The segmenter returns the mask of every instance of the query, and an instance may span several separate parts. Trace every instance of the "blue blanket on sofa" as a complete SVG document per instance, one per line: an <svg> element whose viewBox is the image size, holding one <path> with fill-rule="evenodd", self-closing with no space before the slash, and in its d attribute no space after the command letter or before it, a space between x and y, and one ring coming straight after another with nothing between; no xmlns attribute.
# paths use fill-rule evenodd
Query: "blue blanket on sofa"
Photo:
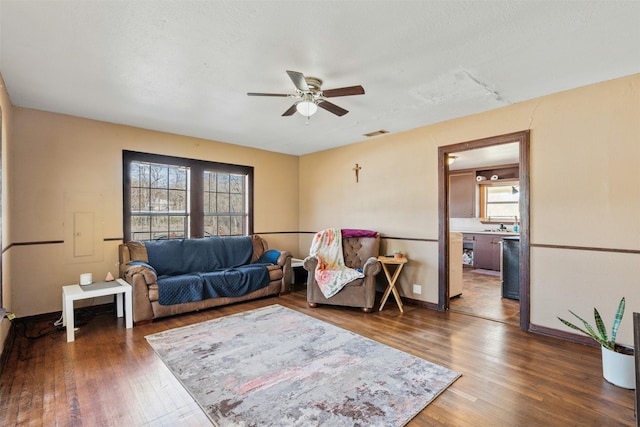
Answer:
<svg viewBox="0 0 640 427"><path fill-rule="evenodd" d="M218 297L238 297L262 288L269 284L268 264L258 263L250 264L253 251L253 246L249 237L214 237L196 239L151 241L145 242L149 263L156 271L158 278L158 296L160 305L170 305Z"/></svg>
<svg viewBox="0 0 640 427"><path fill-rule="evenodd" d="M159 276L158 281L158 300L161 305L169 305L203 300L208 298L227 297L236 297L244 295L267 286L269 282L269 274L265 264L253 264L235 268L202 273L196 273L174 276Z"/></svg>

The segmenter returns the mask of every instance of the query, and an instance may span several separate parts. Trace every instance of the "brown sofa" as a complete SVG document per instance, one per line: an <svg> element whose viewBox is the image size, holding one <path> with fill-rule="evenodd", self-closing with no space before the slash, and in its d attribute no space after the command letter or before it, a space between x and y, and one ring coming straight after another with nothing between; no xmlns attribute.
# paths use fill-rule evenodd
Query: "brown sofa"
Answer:
<svg viewBox="0 0 640 427"><path fill-rule="evenodd" d="M344 262L347 267L358 269L362 269L365 277L361 279L357 279L349 283L336 294L330 298L326 298L320 289L315 278L315 272L319 260L314 256L308 256L303 263L304 268L308 271L307 286L307 300L310 307L315 307L319 304L323 304L358 307L367 312L372 311L375 302L376 292L376 276L381 270L381 266L377 259L379 254L380 234L366 230L343 230L342 246ZM348 237L353 235L357 237Z"/></svg>
<svg viewBox="0 0 640 427"><path fill-rule="evenodd" d="M158 318L272 295L276 295L288 291L291 281L291 253L287 251L269 251L267 242L258 235L247 236L251 243L250 251L250 262L238 268L258 268L260 263L265 263L268 274L268 280L263 276L266 286L253 290L254 286L249 286L252 290L240 296L220 296L193 301L167 304L161 304L158 280L162 283L167 278L180 280L184 278L193 279L201 275L203 268L198 268L199 264L194 263L193 259L211 258L209 242L215 238L187 239L181 241L195 246L196 250L190 250L189 259L184 259L182 270L192 265L198 270L191 272L179 271L173 276L162 270L164 266L159 264L158 250L162 243L157 241L130 241L119 245L119 275L133 287L133 318L136 323L148 321ZM156 266L149 265L149 257L147 251L147 244L153 255ZM219 256L228 261L227 254L213 254ZM176 257L172 256L167 263L171 264ZM216 238L224 244L226 238ZM268 262L263 259L267 256L271 258ZM164 242L174 242L172 239Z"/></svg>

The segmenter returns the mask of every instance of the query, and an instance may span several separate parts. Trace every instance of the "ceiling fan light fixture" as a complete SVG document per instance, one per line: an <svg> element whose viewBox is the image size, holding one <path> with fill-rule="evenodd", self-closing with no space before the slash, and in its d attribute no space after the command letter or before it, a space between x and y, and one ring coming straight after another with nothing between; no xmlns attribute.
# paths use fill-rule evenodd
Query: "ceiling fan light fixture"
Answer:
<svg viewBox="0 0 640 427"><path fill-rule="evenodd" d="M310 101L301 101L296 104L296 110L302 115L306 117L310 117L312 115L316 113L317 109L318 108L316 104Z"/></svg>
<svg viewBox="0 0 640 427"><path fill-rule="evenodd" d="M302 116L309 117L315 114L318 108L315 102L313 102L313 97L309 94L305 94L301 100L296 105L296 109Z"/></svg>

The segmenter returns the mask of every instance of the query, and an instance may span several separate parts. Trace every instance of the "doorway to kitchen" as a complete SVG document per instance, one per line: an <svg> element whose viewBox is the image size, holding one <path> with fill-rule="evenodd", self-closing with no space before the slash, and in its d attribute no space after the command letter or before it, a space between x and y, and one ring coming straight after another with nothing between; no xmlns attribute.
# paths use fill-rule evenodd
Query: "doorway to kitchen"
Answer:
<svg viewBox="0 0 640 427"><path fill-rule="evenodd" d="M501 312L499 320L516 323L524 330L528 330L530 322L529 295L529 131L519 132L439 147L439 293L438 308L443 311L453 309L457 311L468 310L469 314L490 318ZM518 240L518 245L514 252L516 256L515 261L510 260L510 270L511 292L518 293L519 301L503 297L503 281L506 270L501 266L492 266L491 259L505 259L499 247L509 239ZM459 185L450 181L453 161L463 163L470 159L474 162L465 164L465 172L473 171L472 175L465 178L474 182L465 186L467 193L472 194L474 200L465 206L450 201L451 197L460 197L459 190L451 194L452 187L460 189ZM469 237L477 247L475 251L476 261L459 274L457 268L469 246ZM491 156L516 148L516 159L498 161ZM458 279L470 285L464 296L464 303L460 303ZM503 195L494 198L487 188L492 188ZM469 205L473 214L460 215ZM456 241L463 236L467 238L458 248ZM452 213L454 218L467 215L468 220L452 220ZM489 296L489 290L495 294L495 304ZM507 172L508 166L515 167L511 175ZM500 166L500 171L492 171L493 166ZM450 297L459 298L457 302L451 302ZM518 197L508 197L511 192Z"/></svg>

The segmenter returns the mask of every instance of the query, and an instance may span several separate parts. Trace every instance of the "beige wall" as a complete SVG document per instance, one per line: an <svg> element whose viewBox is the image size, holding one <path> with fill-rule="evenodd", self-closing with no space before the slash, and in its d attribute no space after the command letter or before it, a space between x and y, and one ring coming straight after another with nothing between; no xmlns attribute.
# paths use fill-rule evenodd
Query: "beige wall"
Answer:
<svg viewBox="0 0 640 427"><path fill-rule="evenodd" d="M384 240L384 253L401 248L411 258L399 280L402 294L410 298L438 303L438 173L438 147L527 129L531 130L531 280L531 323L541 326L564 330L556 318L571 309L590 318L594 306L598 306L609 327L619 299L626 295L628 311L619 333L620 342L632 343L631 311L640 311L640 286L633 268L640 260L640 176L637 172L640 159L640 74L629 77L561 93L483 113L401 133L387 135L361 143L304 156L300 160L300 230L313 231L328 227L357 227L377 230L387 237L400 238ZM534 247L538 244L630 250L634 253ZM413 282L427 287L420 296L411 292ZM359 183L355 183L353 168L356 162L362 167ZM300 237L300 249L309 248L310 235ZM421 241L402 240L409 238L425 239Z"/></svg>
<svg viewBox="0 0 640 427"><path fill-rule="evenodd" d="M7 201L9 196L8 185L9 185L8 172L10 166L8 162L8 149L12 140L13 109L9 95L2 76L0 73L0 109L2 120L0 132L1 132L0 138L2 146L2 174L1 178L2 186L2 198L1 202L2 210L2 239L0 239L0 246L2 250L2 286L0 290L2 293L2 305L10 311L12 310L11 298L10 265L10 254L4 251L10 241L10 234L7 226L9 218L8 205ZM10 323L6 319L0 323L0 356L4 348L4 343L8 335Z"/></svg>
<svg viewBox="0 0 640 427"><path fill-rule="evenodd" d="M377 138L349 146L299 157L276 154L242 147L21 108L11 108L5 88L0 93L4 116L3 142L5 146L3 196L11 204L6 216L10 221L2 247L13 245L4 255L5 303L20 316L60 311L60 285L77 282L79 273L91 271L97 277L115 269L117 241L106 241L101 245L102 260L85 263L69 262L65 256L69 243L18 245L14 244L65 240L65 209L71 204L93 199L91 206L104 220L100 231L106 240L122 236L121 149L127 149L255 166L255 231L266 234L271 247L285 248L302 258L309 247L311 235L304 233L330 227L353 227L373 229L395 239L384 239L382 252L403 249L411 260L400 278L401 293L411 298L437 303L438 262L437 147L531 128L531 320L535 325L563 329L555 317L572 309L589 317L595 304L609 320L622 294L628 298L628 312L620 332L620 342L632 342L631 311L640 311L639 284L632 268L640 259L637 253L549 248L535 245L579 246L640 251L640 181L636 172L640 154L640 74L510 106L502 109ZM421 296L410 293L413 282L424 286ZM352 169L357 162L362 168L358 184Z"/></svg>
<svg viewBox="0 0 640 427"><path fill-rule="evenodd" d="M95 121L70 116L14 107L14 137L10 160L16 167L10 171L14 189L10 208L16 220L11 222L12 243L29 243L11 248L12 309L19 316L61 311L61 285L78 283L80 273L91 271L96 279L104 278L109 271L117 273L117 247L122 237L122 149L254 166L254 231L263 234L271 247L298 251L298 157L280 154L221 143ZM92 212L99 221L94 227L99 243L91 257L74 257L71 236L71 214L75 211Z"/></svg>

